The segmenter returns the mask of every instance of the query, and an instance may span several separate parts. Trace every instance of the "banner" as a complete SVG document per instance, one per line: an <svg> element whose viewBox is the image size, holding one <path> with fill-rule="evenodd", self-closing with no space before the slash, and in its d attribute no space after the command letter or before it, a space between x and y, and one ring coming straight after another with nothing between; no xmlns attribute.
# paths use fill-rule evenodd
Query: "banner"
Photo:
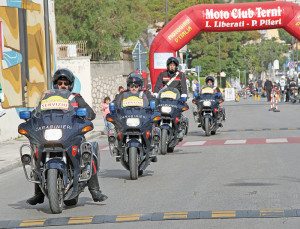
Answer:
<svg viewBox="0 0 300 229"><path fill-rule="evenodd" d="M235 101L235 89L233 88L225 88L225 101Z"/></svg>

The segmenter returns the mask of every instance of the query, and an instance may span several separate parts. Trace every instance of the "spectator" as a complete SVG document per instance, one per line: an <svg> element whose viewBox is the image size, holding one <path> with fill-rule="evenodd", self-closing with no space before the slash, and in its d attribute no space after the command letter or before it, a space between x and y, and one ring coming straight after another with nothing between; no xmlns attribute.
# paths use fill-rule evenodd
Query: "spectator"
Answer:
<svg viewBox="0 0 300 229"><path fill-rule="evenodd" d="M271 93L273 86L272 82L268 79L266 79L266 81L264 85L264 90L266 91L267 95L266 94L267 98L267 101L270 102L271 100Z"/></svg>
<svg viewBox="0 0 300 229"><path fill-rule="evenodd" d="M105 98L102 104L101 110L103 115L105 126L107 131L109 132L109 130L113 129L113 128L111 123L106 121L106 115L110 113L109 109L110 97L105 97Z"/></svg>
<svg viewBox="0 0 300 229"><path fill-rule="evenodd" d="M123 86L119 86L118 89L118 94L115 95L114 101L116 101L118 96L125 90Z"/></svg>
<svg viewBox="0 0 300 229"><path fill-rule="evenodd" d="M195 97L195 92L199 92L199 85L197 81L197 80L194 79L192 82L192 88L194 99Z"/></svg>

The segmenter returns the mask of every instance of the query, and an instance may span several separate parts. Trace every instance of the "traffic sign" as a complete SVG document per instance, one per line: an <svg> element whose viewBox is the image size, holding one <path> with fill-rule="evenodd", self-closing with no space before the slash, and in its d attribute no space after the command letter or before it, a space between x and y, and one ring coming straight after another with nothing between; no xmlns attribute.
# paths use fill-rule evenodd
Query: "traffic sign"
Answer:
<svg viewBox="0 0 300 229"><path fill-rule="evenodd" d="M139 40L138 40L132 52L132 56L134 61L134 69L138 69L140 71L144 70L145 72L147 69L146 63L147 61L148 53L144 46L143 46Z"/></svg>

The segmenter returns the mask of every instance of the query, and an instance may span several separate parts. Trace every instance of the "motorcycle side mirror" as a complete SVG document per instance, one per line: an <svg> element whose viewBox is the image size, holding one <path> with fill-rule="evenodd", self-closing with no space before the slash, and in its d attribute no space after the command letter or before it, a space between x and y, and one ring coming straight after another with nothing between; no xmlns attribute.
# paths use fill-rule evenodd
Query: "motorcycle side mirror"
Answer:
<svg viewBox="0 0 300 229"><path fill-rule="evenodd" d="M87 116L87 109L85 108L78 108L76 112L76 115L80 117L84 117L83 118Z"/></svg>
<svg viewBox="0 0 300 229"><path fill-rule="evenodd" d="M156 104L155 100L151 100L150 103L150 108L153 110L155 110L156 106Z"/></svg>
<svg viewBox="0 0 300 229"><path fill-rule="evenodd" d="M26 120L30 118L31 118L31 111L21 111L19 114L20 119L22 119Z"/></svg>
<svg viewBox="0 0 300 229"><path fill-rule="evenodd" d="M111 102L110 104L109 102L109 109L110 113L114 113L116 109L115 107L115 103Z"/></svg>

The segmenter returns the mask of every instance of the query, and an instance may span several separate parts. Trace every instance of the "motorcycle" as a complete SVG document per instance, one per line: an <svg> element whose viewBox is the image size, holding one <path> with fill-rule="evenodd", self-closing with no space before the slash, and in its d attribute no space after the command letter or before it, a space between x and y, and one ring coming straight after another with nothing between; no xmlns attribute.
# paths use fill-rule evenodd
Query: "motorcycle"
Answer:
<svg viewBox="0 0 300 229"><path fill-rule="evenodd" d="M203 127L202 128L205 132L206 136L215 135L218 128L223 126L222 125L223 117L221 117L225 114L223 114L219 105L219 100L217 99L213 89L208 87L202 89L202 94L200 94L197 98L193 100L193 103L197 105L197 112L194 113L195 118L198 123L200 123L199 127Z"/></svg>
<svg viewBox="0 0 300 229"><path fill-rule="evenodd" d="M18 132L28 138L30 144L25 144L21 146L20 151L21 160L26 179L30 182L38 184L44 195L48 198L51 211L53 214L61 213L63 208L63 203L67 206L72 206L77 204L79 194L84 191L88 181L94 172L96 172L100 161L98 147L97 143L86 141L84 135L93 129L93 123L85 119L87 112L85 108L78 108L76 111L69 100L70 92L66 90L51 90L46 92L43 98L37 107L32 112L28 111L21 111L19 114L20 118L26 120L18 126Z"/></svg>
<svg viewBox="0 0 300 229"><path fill-rule="evenodd" d="M183 138L187 134L188 130L188 119L182 116L182 112L186 111L190 108L188 105L180 101L180 92L175 88L163 88L158 94L158 109L161 114L161 119L159 123L158 123L161 130L161 134L160 153L164 155L168 152L173 152L175 147Z"/></svg>
<svg viewBox="0 0 300 229"><path fill-rule="evenodd" d="M158 149L160 138L160 133L159 128L155 128L153 124L160 120L160 114L154 111L155 109L155 101L150 101L150 107L138 106L129 106L121 108L116 108L114 103L109 103L110 113L106 116L106 120L114 124L116 129L109 134L108 139L110 146L110 153L116 157L116 161L120 161L124 168L130 171L130 178L134 180L138 179L138 176L142 176L143 172L151 162L156 162L157 160L156 156ZM139 100L139 97L132 96L127 98L127 102ZM135 104L134 102L130 104Z"/></svg>
<svg viewBox="0 0 300 229"><path fill-rule="evenodd" d="M293 86L291 87L290 88L290 100L292 103L296 103L297 101L298 99L300 103L300 99L298 93L298 88L297 86Z"/></svg>

